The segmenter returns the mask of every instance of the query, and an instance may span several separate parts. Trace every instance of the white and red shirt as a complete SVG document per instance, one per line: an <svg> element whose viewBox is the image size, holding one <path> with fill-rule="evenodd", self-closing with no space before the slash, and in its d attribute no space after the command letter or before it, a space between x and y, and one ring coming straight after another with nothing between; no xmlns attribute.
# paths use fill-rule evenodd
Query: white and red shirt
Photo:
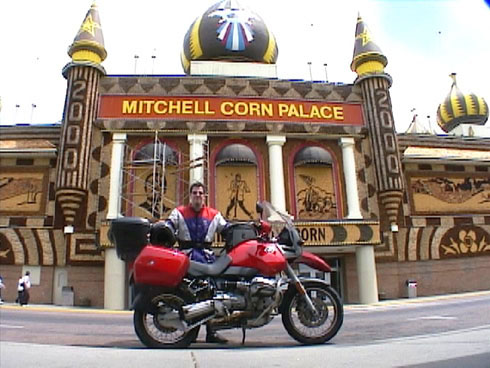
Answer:
<svg viewBox="0 0 490 368"><path fill-rule="evenodd" d="M213 208L205 206L197 213L190 205L186 206L180 206L174 209L170 214L166 222L173 228L179 241L188 241L196 243L210 243L214 241L215 233L221 231L227 226L227 222L219 211Z"/></svg>

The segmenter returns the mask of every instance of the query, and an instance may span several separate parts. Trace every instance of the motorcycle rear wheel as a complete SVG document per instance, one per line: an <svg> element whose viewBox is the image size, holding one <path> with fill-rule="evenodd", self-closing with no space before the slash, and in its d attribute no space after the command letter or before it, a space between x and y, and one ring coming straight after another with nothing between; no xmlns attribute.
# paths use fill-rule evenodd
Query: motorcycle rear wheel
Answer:
<svg viewBox="0 0 490 368"><path fill-rule="evenodd" d="M189 331L185 332L182 324L179 328L180 317L178 312L182 305L186 304L185 299L176 294L161 294L154 297L151 301L153 309L159 312L152 314L139 310L135 310L133 320L135 331L141 342L148 347L153 348L184 348L189 346L196 338L199 332L199 326Z"/></svg>
<svg viewBox="0 0 490 368"><path fill-rule="evenodd" d="M283 302L282 319L285 328L291 337L303 344L322 344L334 337L337 333L342 325L343 321L343 307L338 294L333 288L321 282L307 281L302 284L317 310L318 314L314 315L308 306L304 298L294 289L294 291L286 294Z"/></svg>

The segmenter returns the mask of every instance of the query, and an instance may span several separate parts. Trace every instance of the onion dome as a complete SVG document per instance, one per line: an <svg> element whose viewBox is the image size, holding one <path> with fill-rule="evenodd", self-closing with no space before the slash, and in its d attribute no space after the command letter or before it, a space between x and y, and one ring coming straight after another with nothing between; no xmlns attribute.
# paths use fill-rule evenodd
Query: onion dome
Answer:
<svg viewBox="0 0 490 368"><path fill-rule="evenodd" d="M270 64L275 64L278 56L278 50L275 38L263 21L257 14L242 6L235 0L223 0L212 6L192 23L185 37L181 59L183 68L186 73L190 73L190 62L194 60L213 60L237 62L254 62Z"/></svg>
<svg viewBox="0 0 490 368"><path fill-rule="evenodd" d="M484 99L474 94L463 94L459 89L456 83L456 73L452 73L450 76L453 80L450 92L443 103L439 105L437 112L437 121L442 130L446 132L449 132L461 124L465 124L484 125L488 119L489 114L488 105Z"/></svg>
<svg viewBox="0 0 490 368"><path fill-rule="evenodd" d="M371 35L365 23L362 19L360 15L358 15L355 36L355 42L353 55L353 59L351 63L351 70L357 73L359 77L374 74L379 74L384 73L384 68L388 62L386 57L376 43L373 42Z"/></svg>
<svg viewBox="0 0 490 368"><path fill-rule="evenodd" d="M104 45L104 40L97 7L94 2L89 11L88 11L82 24L72 44L69 48L68 53L74 62L90 62L95 64L99 64L106 58L107 54Z"/></svg>

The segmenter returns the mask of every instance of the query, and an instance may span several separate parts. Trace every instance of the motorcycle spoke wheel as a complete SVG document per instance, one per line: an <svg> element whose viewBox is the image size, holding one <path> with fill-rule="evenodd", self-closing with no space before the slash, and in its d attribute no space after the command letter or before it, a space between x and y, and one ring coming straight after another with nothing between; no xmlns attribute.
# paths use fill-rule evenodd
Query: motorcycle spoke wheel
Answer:
<svg viewBox="0 0 490 368"><path fill-rule="evenodd" d="M147 346L153 348L179 348L186 347L195 340L199 329L198 327L186 332L183 324L180 319L179 310L185 302L180 296L172 294L161 294L152 299L151 303L156 307L157 313L153 314L147 313L143 311L134 311L134 325L136 333L142 342Z"/></svg>
<svg viewBox="0 0 490 368"><path fill-rule="evenodd" d="M338 295L332 288L321 283L307 282L304 286L308 295L316 309L317 313L314 313L309 307L306 301L301 295L296 292L288 295L285 301L285 307L282 314L283 324L290 335L298 341L305 344L318 344L326 342L336 335L343 322L343 308Z"/></svg>

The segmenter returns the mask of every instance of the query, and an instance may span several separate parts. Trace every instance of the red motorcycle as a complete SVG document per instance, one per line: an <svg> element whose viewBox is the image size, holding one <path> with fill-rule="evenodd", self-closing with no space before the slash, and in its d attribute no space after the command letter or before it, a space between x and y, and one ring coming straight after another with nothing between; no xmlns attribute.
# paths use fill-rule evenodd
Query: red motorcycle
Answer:
<svg viewBox="0 0 490 368"><path fill-rule="evenodd" d="M246 330L266 325L276 316L281 314L284 327L293 338L304 344L321 344L335 337L343 322L343 307L338 293L324 280L298 277L293 268L294 264L302 263L322 272L331 272L329 265L319 257L302 249L303 241L288 215L280 213L269 202L262 202L256 206L261 218L258 223L237 223L230 225L224 237L224 248L213 264L205 264L191 261L186 254L172 247L175 242L174 234L162 223L151 224L147 219L135 217L123 217L112 221L109 236L116 247L118 257L130 263L130 283L133 295L134 325L136 333L143 344L153 348L187 347L196 340L201 325L209 323L213 330L242 328L244 343ZM273 226L280 226L277 236L271 236Z"/></svg>

